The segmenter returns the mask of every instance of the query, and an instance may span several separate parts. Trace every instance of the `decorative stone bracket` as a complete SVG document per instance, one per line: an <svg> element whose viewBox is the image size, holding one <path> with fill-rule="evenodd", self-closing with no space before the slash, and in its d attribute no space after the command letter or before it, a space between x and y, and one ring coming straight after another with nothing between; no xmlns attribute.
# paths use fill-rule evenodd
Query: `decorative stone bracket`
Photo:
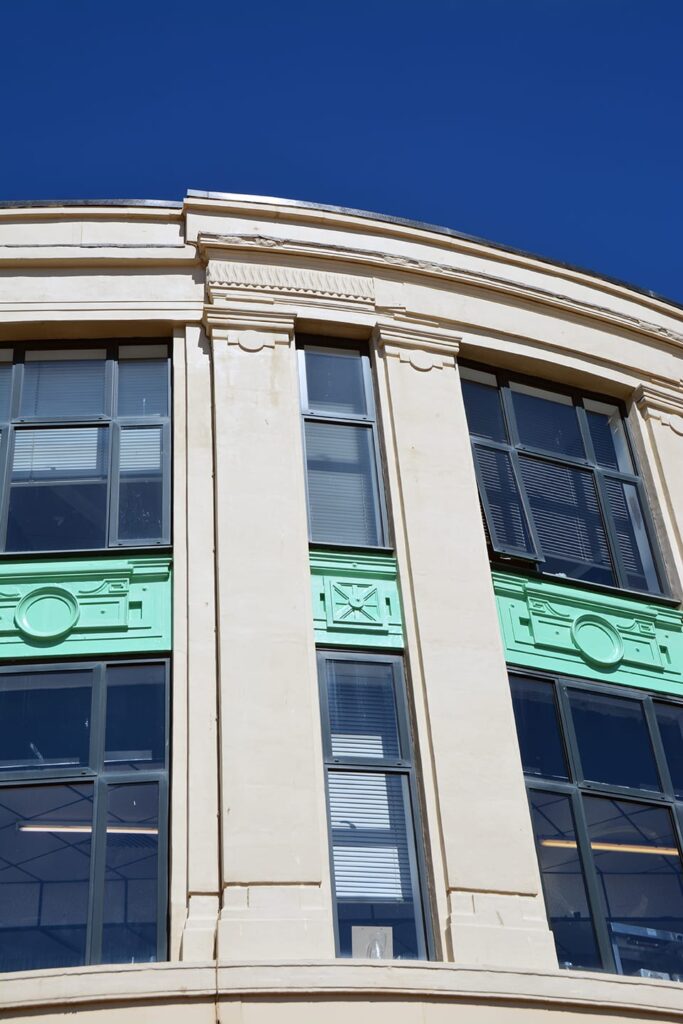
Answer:
<svg viewBox="0 0 683 1024"><path fill-rule="evenodd" d="M168 558L152 556L88 560L57 560L46 562L8 562L0 565L0 658L33 658L47 656L83 656L165 651L171 648L171 564Z"/></svg>
<svg viewBox="0 0 683 1024"><path fill-rule="evenodd" d="M653 384L643 384L638 387L635 396L636 404L645 419L655 419L660 421L662 425L670 427L675 434L683 437L683 382L681 382L681 388L678 390Z"/></svg>
<svg viewBox="0 0 683 1024"><path fill-rule="evenodd" d="M397 358L402 362L409 363L416 371L427 372L433 369L454 368L459 349L460 335L451 325L435 321L419 320L401 311L389 311L393 315L380 320L375 327L375 339L378 347L387 357Z"/></svg>
<svg viewBox="0 0 683 1024"><path fill-rule="evenodd" d="M395 559L390 556L365 554L359 555L317 550L311 552L311 575L315 637L317 643L331 645L356 644L360 646L403 649L402 620Z"/></svg>
<svg viewBox="0 0 683 1024"><path fill-rule="evenodd" d="M538 581L501 573L493 573L493 581L508 663L552 672L626 684L679 694L683 692L683 615L677 610L645 601L584 591L571 586Z"/></svg>

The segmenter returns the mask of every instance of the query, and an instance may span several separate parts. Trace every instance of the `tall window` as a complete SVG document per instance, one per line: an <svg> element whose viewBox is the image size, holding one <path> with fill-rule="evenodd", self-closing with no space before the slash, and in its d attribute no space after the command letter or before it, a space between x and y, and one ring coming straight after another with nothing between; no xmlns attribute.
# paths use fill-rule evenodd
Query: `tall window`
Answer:
<svg viewBox="0 0 683 1024"><path fill-rule="evenodd" d="M300 373L307 483L310 538L312 542L363 547L381 547L386 545L387 532L369 357L365 348L343 342L328 343L325 338L299 337Z"/></svg>
<svg viewBox="0 0 683 1024"><path fill-rule="evenodd" d="M683 702L618 688L523 674L511 675L514 708L549 922L553 931L560 965L567 968L602 969L629 975L654 976L683 980L683 863L681 859L681 827L683 823Z"/></svg>
<svg viewBox="0 0 683 1024"><path fill-rule="evenodd" d="M401 659L397 657L320 651L318 655L327 786L337 948L340 957L418 959L428 956L420 878L417 801Z"/></svg>
<svg viewBox="0 0 683 1024"><path fill-rule="evenodd" d="M0 351L0 552L83 550L163 544L170 541L170 497L169 357L166 344L103 344L99 347L48 350L25 346Z"/></svg>
<svg viewBox="0 0 683 1024"><path fill-rule="evenodd" d="M3 668L0 672L0 972L99 963L156 961L166 956L167 794L168 742L168 666L164 660Z"/></svg>
<svg viewBox="0 0 683 1024"><path fill-rule="evenodd" d="M666 587L644 492L620 407L613 402L462 365L461 378L479 489L491 546L495 554L534 562L543 573L660 595Z"/></svg>

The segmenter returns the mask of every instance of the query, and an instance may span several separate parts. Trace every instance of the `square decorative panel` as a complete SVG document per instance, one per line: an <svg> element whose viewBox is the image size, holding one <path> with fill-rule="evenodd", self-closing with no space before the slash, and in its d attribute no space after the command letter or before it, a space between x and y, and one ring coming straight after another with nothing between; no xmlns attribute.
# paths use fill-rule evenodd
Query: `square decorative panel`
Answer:
<svg viewBox="0 0 683 1024"><path fill-rule="evenodd" d="M403 647L402 621L395 558L382 555L359 555L317 550L311 552L311 573L316 643L332 645L351 645L399 649Z"/></svg>

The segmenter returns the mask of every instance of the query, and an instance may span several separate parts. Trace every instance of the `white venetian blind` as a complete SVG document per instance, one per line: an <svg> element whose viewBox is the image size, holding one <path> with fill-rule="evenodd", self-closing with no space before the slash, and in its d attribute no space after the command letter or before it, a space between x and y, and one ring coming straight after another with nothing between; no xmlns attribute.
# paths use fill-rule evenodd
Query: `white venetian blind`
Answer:
<svg viewBox="0 0 683 1024"><path fill-rule="evenodd" d="M121 474L144 473L155 475L160 475L162 467L162 431L160 427L128 427L121 430L120 441L120 454L119 458Z"/></svg>
<svg viewBox="0 0 683 1024"><path fill-rule="evenodd" d="M337 661L330 660L328 664L328 702L332 756L374 759L398 758L400 754L392 670L389 664Z"/></svg>
<svg viewBox="0 0 683 1024"><path fill-rule="evenodd" d="M311 534L314 541L376 546L380 541L375 475L375 463L371 429L361 427L306 421L305 428L309 505L311 523Z"/></svg>
<svg viewBox="0 0 683 1024"><path fill-rule="evenodd" d="M32 361L28 357L24 366L20 413L22 417L33 417L50 418L54 417L75 419L105 414L105 357L97 358L97 352L86 358L69 358L70 353L64 353L64 358Z"/></svg>
<svg viewBox="0 0 683 1024"><path fill-rule="evenodd" d="M329 771L328 779L335 892L338 899L364 899L398 901L411 900L409 849L402 779L398 776L370 773Z"/></svg>
<svg viewBox="0 0 683 1024"><path fill-rule="evenodd" d="M118 363L118 412L120 416L150 416L159 415L166 416L168 412L168 360L156 359L122 360Z"/></svg>
<svg viewBox="0 0 683 1024"><path fill-rule="evenodd" d="M12 480L28 480L55 477L64 478L105 477L107 470L108 429L100 427L84 427L80 428L51 428L16 431L12 472Z"/></svg>

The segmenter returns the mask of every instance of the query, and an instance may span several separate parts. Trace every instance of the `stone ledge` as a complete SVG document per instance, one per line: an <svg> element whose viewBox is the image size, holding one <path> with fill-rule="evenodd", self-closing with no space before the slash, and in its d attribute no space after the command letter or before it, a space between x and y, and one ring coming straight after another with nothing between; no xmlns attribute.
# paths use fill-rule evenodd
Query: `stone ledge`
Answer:
<svg viewBox="0 0 683 1024"><path fill-rule="evenodd" d="M4 975L0 992L0 1015L12 1009L25 1011L102 1004L112 1006L136 1003L249 999L263 995L291 1002L329 998L338 1002L368 996L374 1001L403 999L466 1005L473 1002L502 1006L523 1004L541 1011L554 1008L579 1012L609 1012L683 1021L683 985L678 983L584 972L517 970L498 971L494 968L458 966L444 963L423 964L327 961L269 961L259 962L209 962L202 964L174 963L57 969Z"/></svg>

